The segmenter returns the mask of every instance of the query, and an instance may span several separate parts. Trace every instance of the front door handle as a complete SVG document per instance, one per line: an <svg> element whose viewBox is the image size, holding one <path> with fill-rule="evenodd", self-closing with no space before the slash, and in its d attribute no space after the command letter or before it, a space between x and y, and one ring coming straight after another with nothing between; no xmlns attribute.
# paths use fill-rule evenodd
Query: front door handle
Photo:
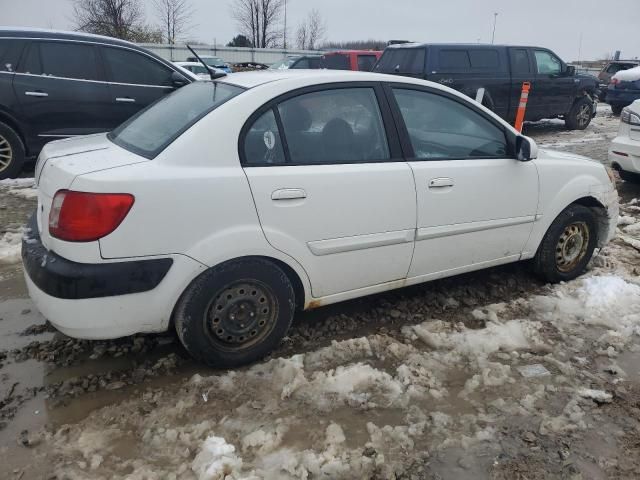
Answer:
<svg viewBox="0 0 640 480"><path fill-rule="evenodd" d="M115 100L120 103L135 103L136 100L134 98L126 97L117 97Z"/></svg>
<svg viewBox="0 0 640 480"><path fill-rule="evenodd" d="M27 96L38 97L48 97L48 93L40 91L25 91L25 95Z"/></svg>
<svg viewBox="0 0 640 480"><path fill-rule="evenodd" d="M453 179L446 177L437 177L439 178L434 178L430 180L428 184L429 188L434 188L453 187L454 185Z"/></svg>
<svg viewBox="0 0 640 480"><path fill-rule="evenodd" d="M271 196L272 200L280 200L303 199L307 197L305 190L297 188L286 188L284 189L279 189L274 191Z"/></svg>

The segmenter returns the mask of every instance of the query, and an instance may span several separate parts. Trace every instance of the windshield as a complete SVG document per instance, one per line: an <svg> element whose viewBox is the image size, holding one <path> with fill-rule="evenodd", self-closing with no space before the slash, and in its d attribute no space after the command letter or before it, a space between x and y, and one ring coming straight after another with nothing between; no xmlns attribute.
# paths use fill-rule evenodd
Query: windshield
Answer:
<svg viewBox="0 0 640 480"><path fill-rule="evenodd" d="M283 58L283 59L274 63L270 65L269 69L289 69L293 63L298 59L296 58Z"/></svg>
<svg viewBox="0 0 640 480"><path fill-rule="evenodd" d="M208 71L204 66L200 65L195 65L186 67L188 69L192 72L196 74L208 74Z"/></svg>
<svg viewBox="0 0 640 480"><path fill-rule="evenodd" d="M207 65L214 66L224 65L225 62L221 59L217 57L202 57L203 60Z"/></svg>
<svg viewBox="0 0 640 480"><path fill-rule="evenodd" d="M219 106L244 91L239 87L220 82L194 82L161 99L121 125L108 135L108 138L116 144L141 156L152 159L199 120Z"/></svg>

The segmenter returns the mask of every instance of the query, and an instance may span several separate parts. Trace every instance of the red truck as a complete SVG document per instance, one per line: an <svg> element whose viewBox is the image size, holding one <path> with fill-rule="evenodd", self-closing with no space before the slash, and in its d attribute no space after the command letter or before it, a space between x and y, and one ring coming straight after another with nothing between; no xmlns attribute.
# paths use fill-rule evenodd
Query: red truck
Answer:
<svg viewBox="0 0 640 480"><path fill-rule="evenodd" d="M322 58L322 68L342 70L367 71L372 71L373 67L382 54L382 51L364 50L338 50L325 53Z"/></svg>

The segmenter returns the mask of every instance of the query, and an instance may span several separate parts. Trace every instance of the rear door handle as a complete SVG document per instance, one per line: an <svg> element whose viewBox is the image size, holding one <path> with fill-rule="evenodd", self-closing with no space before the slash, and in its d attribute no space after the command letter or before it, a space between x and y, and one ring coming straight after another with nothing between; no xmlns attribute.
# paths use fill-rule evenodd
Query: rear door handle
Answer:
<svg viewBox="0 0 640 480"><path fill-rule="evenodd" d="M25 95L27 96L38 97L48 97L48 93L40 91L25 91Z"/></svg>
<svg viewBox="0 0 640 480"><path fill-rule="evenodd" d="M115 100L120 103L135 103L136 100L134 98L126 97L117 97Z"/></svg>
<svg viewBox="0 0 640 480"><path fill-rule="evenodd" d="M285 189L279 189L274 191L271 196L272 200L282 200L299 199L303 199L307 197L305 190L297 188L287 188Z"/></svg>
<svg viewBox="0 0 640 480"><path fill-rule="evenodd" d="M429 188L434 188L453 187L454 185L453 179L446 177L437 177L439 178L434 178L430 180L428 184Z"/></svg>

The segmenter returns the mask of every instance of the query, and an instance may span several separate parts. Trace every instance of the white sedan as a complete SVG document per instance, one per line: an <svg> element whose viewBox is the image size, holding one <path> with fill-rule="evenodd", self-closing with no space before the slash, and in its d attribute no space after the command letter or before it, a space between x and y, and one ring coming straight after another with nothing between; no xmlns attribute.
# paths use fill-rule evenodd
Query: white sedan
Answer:
<svg viewBox="0 0 640 480"><path fill-rule="evenodd" d="M609 149L608 156L612 167L618 171L622 179L631 182L640 183L640 100L636 100L630 105L622 110L621 115L621 121L617 137L613 139L612 143Z"/></svg>
<svg viewBox="0 0 640 480"><path fill-rule="evenodd" d="M226 74L226 72L220 69L213 67L209 66L205 67L202 63L198 62L173 62L174 65L180 68L189 72L199 80L211 80L210 72L217 74Z"/></svg>
<svg viewBox="0 0 640 480"><path fill-rule="evenodd" d="M49 143L37 163L38 206L22 248L28 291L40 310L61 331L73 337L100 339L174 328L192 356L213 366L233 366L255 361L277 346L289 328L294 312L487 267L529 259L538 275L551 282L571 280L583 272L595 249L611 240L618 216L617 197L611 172L598 162L574 155L543 150L487 109L450 88L418 79L359 72L286 70L239 73L214 82L196 82L173 93L112 132Z"/></svg>

